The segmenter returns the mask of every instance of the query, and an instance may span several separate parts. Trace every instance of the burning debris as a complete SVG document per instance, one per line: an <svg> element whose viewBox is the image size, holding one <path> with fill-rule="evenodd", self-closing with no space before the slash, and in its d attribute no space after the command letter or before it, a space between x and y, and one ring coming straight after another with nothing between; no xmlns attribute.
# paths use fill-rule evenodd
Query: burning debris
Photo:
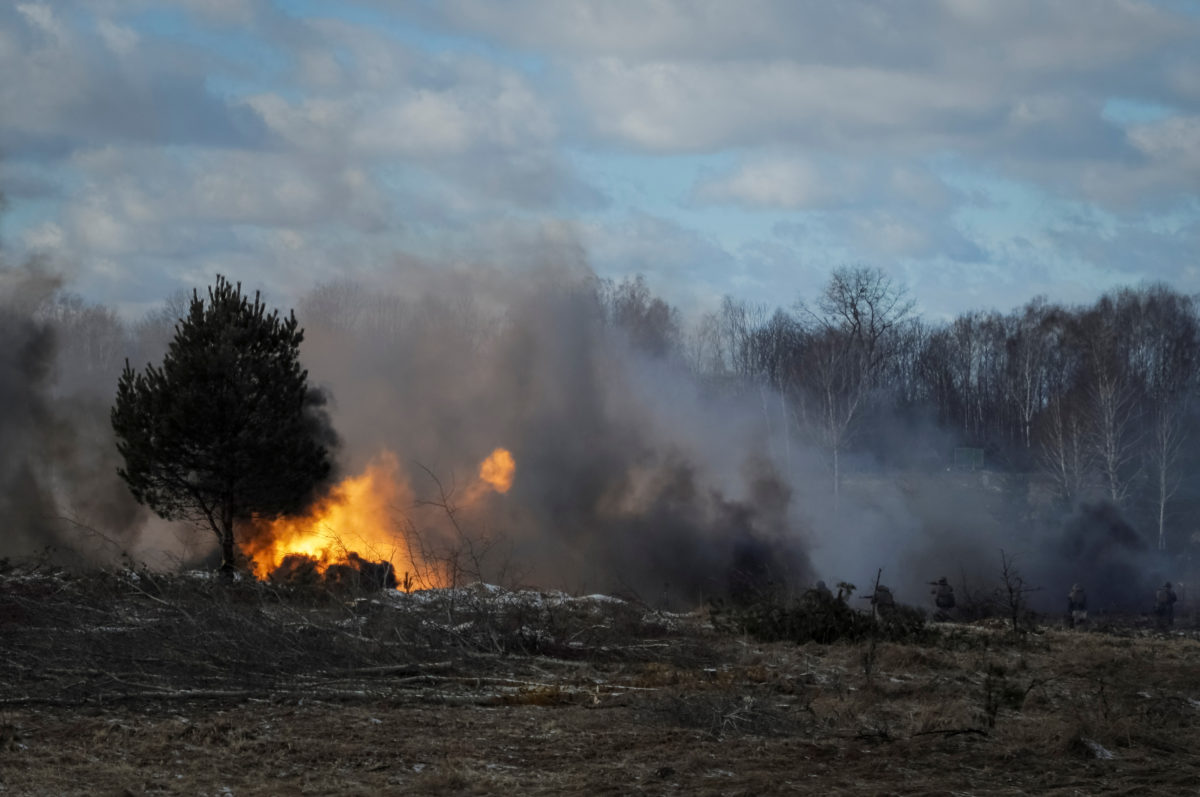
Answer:
<svg viewBox="0 0 1200 797"><path fill-rule="evenodd" d="M343 561L338 561L322 566L319 560L304 554L286 554L279 565L268 575L271 581L293 584L307 584L322 583L331 587L353 592L396 590L399 586L392 563L384 561L372 562L350 550Z"/></svg>
<svg viewBox="0 0 1200 797"><path fill-rule="evenodd" d="M254 573L290 583L322 583L359 589L401 589L449 587L456 581L442 546L437 545L438 530L419 529L408 514L420 504L394 453L385 451L371 460L361 474L344 479L316 501L304 515L255 522L244 532L243 552L251 561ZM480 464L477 480L470 484L456 504L448 495L431 504L442 509L451 522L459 509L475 506L486 493L503 494L511 488L516 472L516 462L510 451L498 447Z"/></svg>

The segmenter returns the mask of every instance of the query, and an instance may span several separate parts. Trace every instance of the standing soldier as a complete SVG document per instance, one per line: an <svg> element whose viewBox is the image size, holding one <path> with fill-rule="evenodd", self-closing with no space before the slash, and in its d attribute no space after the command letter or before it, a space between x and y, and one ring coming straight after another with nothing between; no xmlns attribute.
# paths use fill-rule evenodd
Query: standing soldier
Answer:
<svg viewBox="0 0 1200 797"><path fill-rule="evenodd" d="M885 617L893 613L896 607L893 594L887 586L881 585L877 585L873 594L869 596L863 596L869 598L878 616Z"/></svg>
<svg viewBox="0 0 1200 797"><path fill-rule="evenodd" d="M935 588L930 592L934 597L935 606L939 609L935 614L935 619L942 620L950 619L949 613L956 605L953 589L944 575L935 582L929 582Z"/></svg>
<svg viewBox="0 0 1200 797"><path fill-rule="evenodd" d="M1072 587L1068 595L1068 619L1069 627L1073 628L1087 621L1087 601L1085 591L1077 582Z"/></svg>
<svg viewBox="0 0 1200 797"><path fill-rule="evenodd" d="M1160 628L1165 628L1173 625L1174 604L1176 601L1176 596L1169 581L1156 591L1156 600L1155 613L1158 619L1158 624Z"/></svg>

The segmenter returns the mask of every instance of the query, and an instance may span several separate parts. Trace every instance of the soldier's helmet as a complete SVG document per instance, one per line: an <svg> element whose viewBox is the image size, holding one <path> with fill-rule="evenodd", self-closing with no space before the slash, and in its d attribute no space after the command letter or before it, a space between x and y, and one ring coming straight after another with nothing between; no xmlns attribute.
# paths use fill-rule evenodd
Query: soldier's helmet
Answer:
<svg viewBox="0 0 1200 797"><path fill-rule="evenodd" d="M1168 581L1164 583L1164 588L1169 589L1172 587L1171 582Z"/></svg>
<svg viewBox="0 0 1200 797"><path fill-rule="evenodd" d="M1077 592L1082 590L1081 586L1077 583L1072 585L1071 591L1073 592Z"/></svg>
<svg viewBox="0 0 1200 797"><path fill-rule="evenodd" d="M948 584L948 580L945 576L941 576L943 577L940 577L937 583L940 585L944 585Z"/></svg>

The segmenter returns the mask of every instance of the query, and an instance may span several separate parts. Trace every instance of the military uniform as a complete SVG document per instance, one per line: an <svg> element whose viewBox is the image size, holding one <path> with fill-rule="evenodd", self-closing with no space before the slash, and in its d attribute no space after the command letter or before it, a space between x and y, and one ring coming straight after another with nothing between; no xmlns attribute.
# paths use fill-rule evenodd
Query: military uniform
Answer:
<svg viewBox="0 0 1200 797"><path fill-rule="evenodd" d="M1169 581L1156 591L1156 600L1155 613L1158 619L1158 623L1160 627L1167 627L1173 625L1174 607L1176 596Z"/></svg>
<svg viewBox="0 0 1200 797"><path fill-rule="evenodd" d="M890 589L883 585L877 585L875 592L871 597L871 602L879 616L885 616L894 612L896 607L893 595Z"/></svg>
<svg viewBox="0 0 1200 797"><path fill-rule="evenodd" d="M1068 594L1068 620L1071 628L1087 621L1087 601L1085 592L1079 584L1074 584L1071 590Z"/></svg>
<svg viewBox="0 0 1200 797"><path fill-rule="evenodd" d="M955 609L956 603L953 589L944 575L935 582L929 582L935 588L931 591L937 611L934 616L936 620L949 620L951 610Z"/></svg>

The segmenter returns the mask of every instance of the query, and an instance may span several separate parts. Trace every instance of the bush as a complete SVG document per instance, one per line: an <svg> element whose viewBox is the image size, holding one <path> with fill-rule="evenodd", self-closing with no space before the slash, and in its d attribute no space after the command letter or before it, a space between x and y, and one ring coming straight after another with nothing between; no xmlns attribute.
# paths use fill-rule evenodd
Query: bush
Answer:
<svg viewBox="0 0 1200 797"><path fill-rule="evenodd" d="M815 590L808 590L790 603L773 594L764 594L757 599L735 606L718 601L710 605L710 616L716 629L727 633L748 634L762 641L792 641L798 643L813 642L826 645L839 640L854 641L871 638L893 641L910 641L922 638L927 632L924 615L920 610L899 605L880 618L852 609L845 601Z"/></svg>

